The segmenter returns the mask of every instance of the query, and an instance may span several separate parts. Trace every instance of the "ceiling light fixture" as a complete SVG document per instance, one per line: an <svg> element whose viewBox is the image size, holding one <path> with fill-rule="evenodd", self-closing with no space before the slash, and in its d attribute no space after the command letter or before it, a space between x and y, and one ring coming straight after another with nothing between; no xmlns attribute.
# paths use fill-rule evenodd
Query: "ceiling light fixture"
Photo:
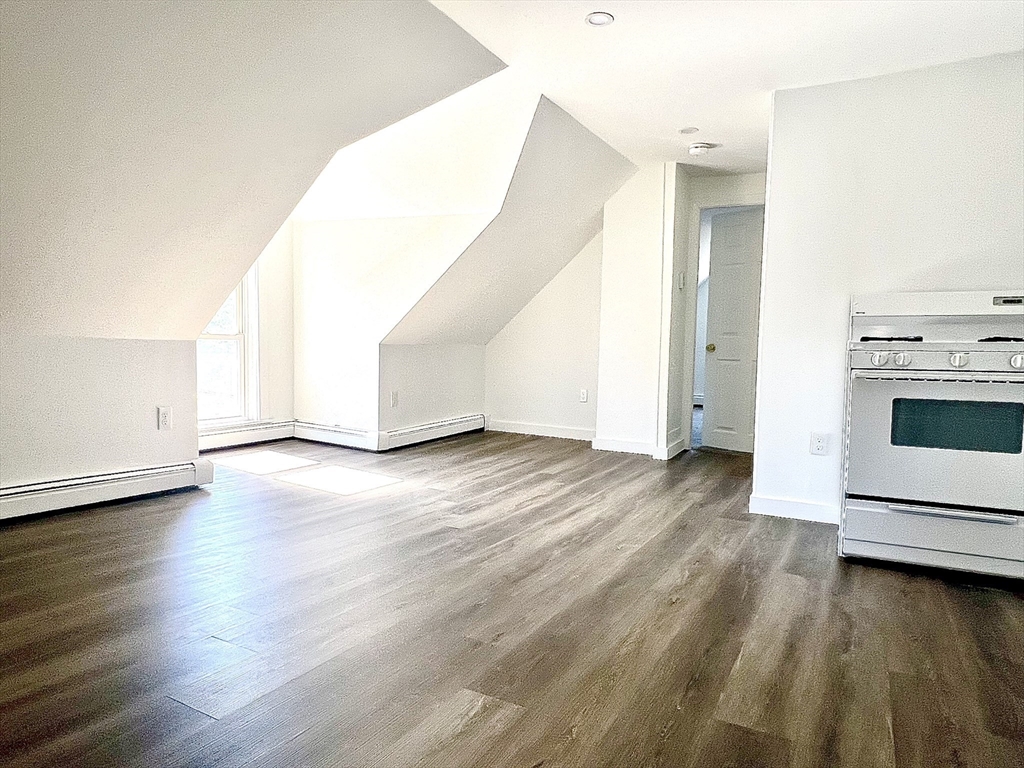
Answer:
<svg viewBox="0 0 1024 768"><path fill-rule="evenodd" d="M608 12L598 11L587 14L585 18L586 23L592 26L599 27L610 25L614 20L614 16Z"/></svg>
<svg viewBox="0 0 1024 768"><path fill-rule="evenodd" d="M690 126L691 127L686 127L679 129L679 133L684 135L691 134L698 132L700 130L696 127Z"/></svg>
<svg viewBox="0 0 1024 768"><path fill-rule="evenodd" d="M690 155L694 156L698 156L706 154L711 149L717 145L705 142L697 142L690 145L688 150Z"/></svg>

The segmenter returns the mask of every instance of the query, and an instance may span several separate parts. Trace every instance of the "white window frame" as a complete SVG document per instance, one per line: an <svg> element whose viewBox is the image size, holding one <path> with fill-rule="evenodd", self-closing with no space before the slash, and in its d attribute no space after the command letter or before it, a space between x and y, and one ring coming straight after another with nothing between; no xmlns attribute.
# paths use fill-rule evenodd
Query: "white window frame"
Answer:
<svg viewBox="0 0 1024 768"><path fill-rule="evenodd" d="M239 398L242 405L242 414L235 416L199 420L200 430L258 421L260 417L259 368L259 320L258 303L259 291L258 268L255 263L235 289L238 334L220 334L200 333L199 340L236 340L240 342Z"/></svg>

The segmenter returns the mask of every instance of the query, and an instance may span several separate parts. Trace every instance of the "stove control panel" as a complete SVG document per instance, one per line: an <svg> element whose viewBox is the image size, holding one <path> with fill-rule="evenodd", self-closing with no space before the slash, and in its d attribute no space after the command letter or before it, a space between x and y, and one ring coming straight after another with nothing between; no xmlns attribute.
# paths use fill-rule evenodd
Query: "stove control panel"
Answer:
<svg viewBox="0 0 1024 768"><path fill-rule="evenodd" d="M1024 371L1024 351L1020 352L1013 350L984 350L958 351L926 349L881 351L876 349L851 349L850 354L850 364L852 369L896 369L922 371L950 371L1003 372Z"/></svg>

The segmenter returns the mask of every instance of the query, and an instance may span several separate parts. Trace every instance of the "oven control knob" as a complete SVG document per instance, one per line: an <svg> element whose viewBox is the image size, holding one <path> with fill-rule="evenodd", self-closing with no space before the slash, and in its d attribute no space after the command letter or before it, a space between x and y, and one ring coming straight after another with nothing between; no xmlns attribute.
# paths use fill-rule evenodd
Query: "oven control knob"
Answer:
<svg viewBox="0 0 1024 768"><path fill-rule="evenodd" d="M884 366L888 362L889 354L884 352L876 352L872 354L870 359L873 366L878 367Z"/></svg>
<svg viewBox="0 0 1024 768"><path fill-rule="evenodd" d="M1019 353L1014 355L1010 358L1009 362L1011 366L1016 369L1024 369L1024 354Z"/></svg>
<svg viewBox="0 0 1024 768"><path fill-rule="evenodd" d="M893 359L894 365L902 367L908 366L911 362L911 357L909 353L900 352L895 355Z"/></svg>
<svg viewBox="0 0 1024 768"><path fill-rule="evenodd" d="M950 365L956 368L964 368L968 363L968 359L969 357L967 353L952 353L949 358Z"/></svg>

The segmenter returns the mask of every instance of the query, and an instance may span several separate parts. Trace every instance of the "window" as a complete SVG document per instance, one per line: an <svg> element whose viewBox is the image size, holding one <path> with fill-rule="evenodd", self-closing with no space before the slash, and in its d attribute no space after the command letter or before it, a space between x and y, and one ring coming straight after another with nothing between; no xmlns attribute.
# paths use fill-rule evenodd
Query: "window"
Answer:
<svg viewBox="0 0 1024 768"><path fill-rule="evenodd" d="M1024 404L1012 402L996 402L895 398L892 403L891 441L893 445L953 450L1021 454L1024 435Z"/></svg>
<svg viewBox="0 0 1024 768"><path fill-rule="evenodd" d="M255 264L216 313L197 341L197 376L198 418L201 425L212 426L223 423L257 420L259 416L258 371L258 296L257 269Z"/></svg>

